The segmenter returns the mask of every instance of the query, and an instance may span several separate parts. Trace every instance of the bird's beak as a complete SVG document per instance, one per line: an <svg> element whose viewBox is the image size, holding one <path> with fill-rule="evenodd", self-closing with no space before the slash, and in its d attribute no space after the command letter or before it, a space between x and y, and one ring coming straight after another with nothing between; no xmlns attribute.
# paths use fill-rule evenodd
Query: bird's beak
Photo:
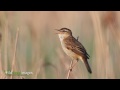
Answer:
<svg viewBox="0 0 120 90"><path fill-rule="evenodd" d="M55 29L55 32L56 34L60 34L60 30L59 29Z"/></svg>

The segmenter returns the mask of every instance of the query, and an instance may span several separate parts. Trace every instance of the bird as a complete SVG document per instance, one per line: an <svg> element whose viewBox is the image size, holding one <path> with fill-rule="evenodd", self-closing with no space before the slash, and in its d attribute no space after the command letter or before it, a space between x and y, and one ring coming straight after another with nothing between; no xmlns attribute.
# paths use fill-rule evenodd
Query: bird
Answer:
<svg viewBox="0 0 120 90"><path fill-rule="evenodd" d="M55 29L56 31L56 35L57 33L61 43L61 45L63 49L63 50L72 60L76 60L77 63L80 59L83 63L84 63L87 69L90 74L92 73L92 71L89 64L87 60L90 58L90 57L83 45L79 42L78 37L77 39L73 37L72 32L70 29L66 28L63 28L59 29ZM75 64L72 66L73 67Z"/></svg>

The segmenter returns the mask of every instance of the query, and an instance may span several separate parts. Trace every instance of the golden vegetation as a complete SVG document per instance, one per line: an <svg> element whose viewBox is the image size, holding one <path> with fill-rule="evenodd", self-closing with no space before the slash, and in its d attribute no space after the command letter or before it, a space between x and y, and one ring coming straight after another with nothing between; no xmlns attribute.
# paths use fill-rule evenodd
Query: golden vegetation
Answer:
<svg viewBox="0 0 120 90"><path fill-rule="evenodd" d="M84 45L87 50L88 54L90 55L90 59L88 61L90 64L91 68L93 72L91 75L88 73L84 65L80 60L77 65L74 68L71 74L70 78L76 79L80 78L81 79L109 79L107 78L113 79L120 78L120 64L119 66L120 60L119 61L120 55L120 37L119 32L120 34L119 25L119 12L101 12L95 11L97 12L91 11L87 12L81 11L78 12L74 11L75 12L69 11L41 11L37 12L37 11L32 12L28 11L29 12L15 11L1 11L0 14L0 78L4 79L11 78L18 78L25 79L27 78L32 79L32 78L36 79L40 78L41 79L52 79L50 78L58 79L62 79L66 78L68 69L69 69L70 61L71 60L62 50L58 36L55 34L54 29L58 29L64 27L70 28L72 30L73 34L76 38L79 36L79 41ZM28 75L24 75L22 76L17 74L15 75L6 75L5 71L22 72L32 72L32 74ZM19 27L19 32L17 31L18 29Z"/></svg>

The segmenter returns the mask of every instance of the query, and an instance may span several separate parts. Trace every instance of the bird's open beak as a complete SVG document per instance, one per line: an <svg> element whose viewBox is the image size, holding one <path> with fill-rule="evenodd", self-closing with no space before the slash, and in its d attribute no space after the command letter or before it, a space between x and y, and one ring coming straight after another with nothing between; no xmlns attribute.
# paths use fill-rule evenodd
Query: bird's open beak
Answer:
<svg viewBox="0 0 120 90"><path fill-rule="evenodd" d="M55 29L55 32L56 34L60 34L60 30L59 29Z"/></svg>

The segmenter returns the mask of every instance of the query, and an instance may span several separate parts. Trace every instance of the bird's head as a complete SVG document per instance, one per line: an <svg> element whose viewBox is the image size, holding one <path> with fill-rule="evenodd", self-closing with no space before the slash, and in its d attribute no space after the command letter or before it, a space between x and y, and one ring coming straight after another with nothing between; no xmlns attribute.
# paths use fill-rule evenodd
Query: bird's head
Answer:
<svg viewBox="0 0 120 90"><path fill-rule="evenodd" d="M56 29L56 34L58 34L60 36L67 37L72 35L72 33L70 29L66 28L62 28L60 29Z"/></svg>

